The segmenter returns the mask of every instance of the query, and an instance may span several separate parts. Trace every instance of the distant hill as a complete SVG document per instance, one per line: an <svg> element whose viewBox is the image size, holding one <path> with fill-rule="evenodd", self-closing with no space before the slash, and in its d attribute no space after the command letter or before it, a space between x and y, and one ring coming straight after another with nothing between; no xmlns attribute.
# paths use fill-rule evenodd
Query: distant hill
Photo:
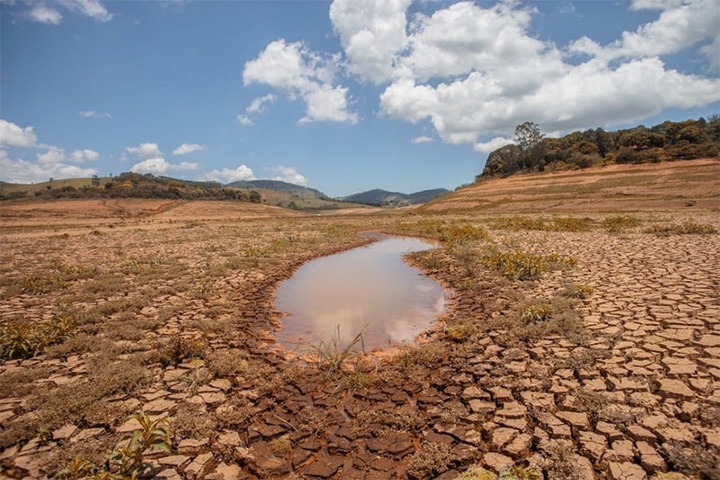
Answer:
<svg viewBox="0 0 720 480"><path fill-rule="evenodd" d="M410 194L406 194L399 192L393 192L380 189L375 189L368 191L355 194L342 198L343 201L370 205L387 206L392 206L418 204L426 203L439 196L449 192L447 189L442 188L438 189L426 190Z"/></svg>
<svg viewBox="0 0 720 480"><path fill-rule="evenodd" d="M227 184L228 187L255 189L262 189L273 190L283 192L288 192L295 195L306 196L311 196L317 198L328 199L327 195L318 190L278 180L253 180L251 181L238 181Z"/></svg>

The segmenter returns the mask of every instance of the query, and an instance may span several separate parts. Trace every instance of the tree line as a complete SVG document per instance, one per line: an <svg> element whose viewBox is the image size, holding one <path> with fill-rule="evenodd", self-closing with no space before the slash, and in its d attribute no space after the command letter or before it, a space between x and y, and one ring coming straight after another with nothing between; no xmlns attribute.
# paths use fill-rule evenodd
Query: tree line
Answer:
<svg viewBox="0 0 720 480"><path fill-rule="evenodd" d="M25 198L31 196L39 198L54 199L66 198L70 199L93 198L151 198L197 200L228 200L257 203L262 203L262 195L254 190L249 191L233 188L223 187L219 182L206 182L182 181L165 177L157 177L151 174L142 174L126 172L103 182L99 177L93 177L90 184L79 187L65 186L54 189L51 182L43 189L37 190L33 193L26 191L17 191L10 194L0 194L0 199Z"/></svg>
<svg viewBox="0 0 720 480"><path fill-rule="evenodd" d="M720 155L720 116L714 115L707 120L703 118L678 122L667 121L649 128L642 125L634 128L614 131L606 131L600 128L574 132L559 138L547 138L542 134L539 126L533 122L525 122L515 128L515 143L504 146L490 153L483 171L477 178L511 175L518 172L535 172L580 169L598 165L643 163L715 157Z"/></svg>

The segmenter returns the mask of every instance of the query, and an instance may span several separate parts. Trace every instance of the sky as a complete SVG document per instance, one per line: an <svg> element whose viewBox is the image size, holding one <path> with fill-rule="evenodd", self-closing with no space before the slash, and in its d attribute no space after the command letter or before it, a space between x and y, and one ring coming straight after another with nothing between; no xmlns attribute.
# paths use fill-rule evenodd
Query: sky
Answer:
<svg viewBox="0 0 720 480"><path fill-rule="evenodd" d="M272 178L315 188L335 197L377 188L408 193L431 188L453 188L469 182L481 171L489 152L512 141L515 125L532 120L549 137L596 127L612 129L720 114L720 2L716 0L524 1L343 0L325 1L204 1L0 0L0 180L26 183L73 177L103 176L130 171L194 180L231 181Z"/></svg>

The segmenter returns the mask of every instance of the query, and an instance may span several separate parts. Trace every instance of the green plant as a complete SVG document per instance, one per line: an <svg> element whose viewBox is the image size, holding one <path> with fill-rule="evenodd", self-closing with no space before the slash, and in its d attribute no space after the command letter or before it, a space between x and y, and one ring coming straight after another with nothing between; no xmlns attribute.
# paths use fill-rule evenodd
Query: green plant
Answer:
<svg viewBox="0 0 720 480"><path fill-rule="evenodd" d="M146 467L143 461L143 455L147 450L160 451L172 455L172 432L168 419L163 419L152 420L145 412L141 411L131 416L139 423L140 428L128 434L123 439L109 455L108 460L109 469L115 478L139 478Z"/></svg>
<svg viewBox="0 0 720 480"><path fill-rule="evenodd" d="M69 465L56 473L55 478L60 479L76 480L89 478L97 471L98 467L89 461L77 455L75 455Z"/></svg>
<svg viewBox="0 0 720 480"><path fill-rule="evenodd" d="M594 286L589 285L581 284L570 284L558 292L558 295L562 297L584 299L590 296L595 290Z"/></svg>
<svg viewBox="0 0 720 480"><path fill-rule="evenodd" d="M455 323L457 324L450 325L446 327L445 332L449 339L458 342L463 342L469 339L477 330L475 326L469 323Z"/></svg>
<svg viewBox="0 0 720 480"><path fill-rule="evenodd" d="M655 225L645 230L645 233L651 233L660 235L683 234L716 234L717 230L714 226L706 224L701 224L690 221L681 224L659 225Z"/></svg>
<svg viewBox="0 0 720 480"><path fill-rule="evenodd" d="M525 306L521 311L520 316L521 320L528 324L544 322L550 319L554 310L553 306L549 303L536 303Z"/></svg>
<svg viewBox="0 0 720 480"><path fill-rule="evenodd" d="M490 240L490 236L486 230L478 226L470 224L453 224L441 229L441 239L446 242L452 244L462 243L471 241L482 240Z"/></svg>
<svg viewBox="0 0 720 480"><path fill-rule="evenodd" d="M336 331L332 336L329 342L321 340L319 345L311 347L317 359L319 365L331 375L342 371L347 361L360 355L356 348L359 345L364 354L364 339L362 330L344 346L340 334L340 326L337 324Z"/></svg>
<svg viewBox="0 0 720 480"><path fill-rule="evenodd" d="M457 480L498 480L498 476L494 473L483 468L478 466L474 466L463 472Z"/></svg>
<svg viewBox="0 0 720 480"><path fill-rule="evenodd" d="M641 224L641 220L635 216L627 215L616 216L608 217L603 220L602 224L606 231L610 233L619 233L629 229L637 227Z"/></svg>
<svg viewBox="0 0 720 480"><path fill-rule="evenodd" d="M503 470L500 475L498 480L543 480L542 472L537 467L524 467L516 465Z"/></svg>
<svg viewBox="0 0 720 480"><path fill-rule="evenodd" d="M76 326L76 318L71 314L60 312L47 321L35 324L18 320L10 321L0 326L0 360L6 360L20 358L30 358L42 352L49 346L61 343Z"/></svg>
<svg viewBox="0 0 720 480"><path fill-rule="evenodd" d="M547 271L570 268L576 264L575 260L569 257L554 254L548 255L540 255L530 254L518 250L510 252L496 252L485 256L483 260L485 264L498 271L507 278L518 280L526 280L538 278L543 273Z"/></svg>

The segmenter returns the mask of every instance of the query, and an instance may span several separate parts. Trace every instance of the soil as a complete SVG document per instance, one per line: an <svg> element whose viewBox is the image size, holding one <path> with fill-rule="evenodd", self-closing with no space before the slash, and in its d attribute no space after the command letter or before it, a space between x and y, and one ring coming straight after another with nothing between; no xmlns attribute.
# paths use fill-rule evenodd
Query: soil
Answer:
<svg viewBox="0 0 720 480"><path fill-rule="evenodd" d="M139 427L128 415L141 410L154 419L167 418L173 429L173 452L146 450L144 475L167 479L302 478L456 478L475 464L497 473L512 465L537 466L548 479L644 479L661 472L678 471L690 478L720 478L720 243L718 233L658 234L652 228L687 223L720 229L718 201L718 159L646 166L617 166L606 170L512 177L465 189L425 208L315 216L259 205L226 202L86 201L0 205L0 322L36 325L63 314L77 320L73 336L31 358L0 363L0 473L8 478L46 478L69 465L76 454L99 464L123 436ZM415 346L388 354L351 357L335 372L319 357L315 362L283 350L272 337L280 315L272 304L275 288L307 260L363 244L367 230L434 236L433 223L481 226L491 239L443 244L440 248L408 259L453 291L447 317ZM508 280L480 260L488 249L573 257L575 267L549 271L532 280ZM587 231L511 230L499 223L508 211L556 211L558 201L574 218L592 220ZM621 179L623 194L562 201L528 188L568 188ZM560 330L532 329L518 320L520 311L533 301L568 307L557 320ZM604 222L630 210L636 223L619 231L607 231ZM449 207L476 205L488 198L511 198L470 212L448 212ZM592 286L591 292L569 301L564 295L570 285ZM656 178L628 183L629 171ZM492 184L494 194L476 193Z"/></svg>

